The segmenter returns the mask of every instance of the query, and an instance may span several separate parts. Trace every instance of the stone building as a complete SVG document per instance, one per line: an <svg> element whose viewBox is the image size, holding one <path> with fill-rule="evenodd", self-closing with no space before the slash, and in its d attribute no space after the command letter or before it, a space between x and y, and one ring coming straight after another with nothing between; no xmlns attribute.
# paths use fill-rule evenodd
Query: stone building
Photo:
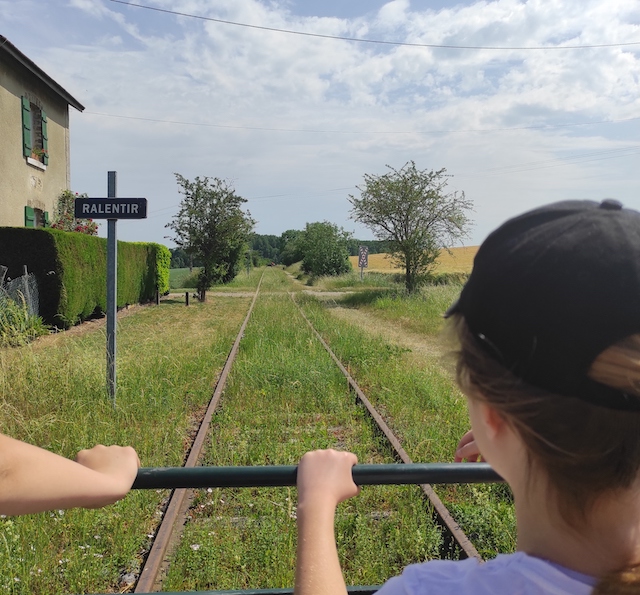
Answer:
<svg viewBox="0 0 640 595"><path fill-rule="evenodd" d="M4 37L0 34L0 226L29 227L43 227L48 225L60 191L70 188L69 106L83 112L84 106Z"/></svg>

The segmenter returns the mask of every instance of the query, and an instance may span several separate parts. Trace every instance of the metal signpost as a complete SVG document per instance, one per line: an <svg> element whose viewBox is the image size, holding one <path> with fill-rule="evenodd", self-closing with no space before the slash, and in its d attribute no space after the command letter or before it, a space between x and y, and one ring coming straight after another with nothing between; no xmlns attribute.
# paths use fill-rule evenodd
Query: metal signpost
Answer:
<svg viewBox="0 0 640 595"><path fill-rule="evenodd" d="M360 268L361 278L361 282L363 279L363 270L368 267L368 246L359 246L359 254L358 265Z"/></svg>
<svg viewBox="0 0 640 595"><path fill-rule="evenodd" d="M107 246L107 306L106 310L107 328L107 389L114 406L116 401L116 331L117 309L117 235L116 224L118 219L141 219L147 217L147 198L116 198L116 180L117 176L115 171L108 171L108 179L107 198L80 198L75 200L74 211L75 219L108 219Z"/></svg>

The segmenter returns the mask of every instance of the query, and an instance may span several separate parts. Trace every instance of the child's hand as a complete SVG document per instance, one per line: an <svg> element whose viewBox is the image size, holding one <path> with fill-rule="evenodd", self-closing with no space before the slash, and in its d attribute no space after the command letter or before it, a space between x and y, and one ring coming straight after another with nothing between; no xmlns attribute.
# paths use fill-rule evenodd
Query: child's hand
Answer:
<svg viewBox="0 0 640 595"><path fill-rule="evenodd" d="M352 468L357 462L357 457L353 453L331 450L319 450L306 453L301 459L297 472L298 502L299 507L309 503L325 504L329 507L335 507L339 503L358 494L360 489L352 480Z"/></svg>
<svg viewBox="0 0 640 595"><path fill-rule="evenodd" d="M466 459L469 462L479 462L482 458L477 444L474 438L473 431L471 430L466 433L463 436L460 440L456 449L454 462L461 462Z"/></svg>
<svg viewBox="0 0 640 595"><path fill-rule="evenodd" d="M92 448L80 451L76 457L76 462L83 466L106 476L112 483L114 491L110 500L114 502L127 494L135 480L140 463L137 453L132 447L110 446L97 445Z"/></svg>

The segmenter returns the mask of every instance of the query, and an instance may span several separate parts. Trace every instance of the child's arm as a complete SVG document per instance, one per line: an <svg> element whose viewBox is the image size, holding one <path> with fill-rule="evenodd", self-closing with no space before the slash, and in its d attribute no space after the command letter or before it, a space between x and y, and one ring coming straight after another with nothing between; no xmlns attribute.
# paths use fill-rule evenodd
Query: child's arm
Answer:
<svg viewBox="0 0 640 595"><path fill-rule="evenodd" d="M0 514L15 515L32 513L55 509L64 509L76 507L95 508L115 502L126 495L134 481L140 464L136 453L131 447L99 446L79 452L75 462L45 450L0 434Z"/></svg>
<svg viewBox="0 0 640 595"><path fill-rule="evenodd" d="M299 464L297 473L298 501L297 513L298 537L295 591L295 595L335 595L346 594L346 588L339 562L334 533L334 518L337 504L357 494L359 489L352 480L352 468L357 462L357 457L351 453L326 450L310 452L304 455Z"/></svg>

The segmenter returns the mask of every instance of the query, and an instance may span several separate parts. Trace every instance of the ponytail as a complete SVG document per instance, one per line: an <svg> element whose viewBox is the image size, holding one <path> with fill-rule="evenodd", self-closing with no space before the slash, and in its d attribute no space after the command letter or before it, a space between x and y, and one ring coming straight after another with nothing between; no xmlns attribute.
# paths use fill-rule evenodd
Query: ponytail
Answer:
<svg viewBox="0 0 640 595"><path fill-rule="evenodd" d="M591 595L637 595L640 591L640 564L637 564L605 575L594 588Z"/></svg>

